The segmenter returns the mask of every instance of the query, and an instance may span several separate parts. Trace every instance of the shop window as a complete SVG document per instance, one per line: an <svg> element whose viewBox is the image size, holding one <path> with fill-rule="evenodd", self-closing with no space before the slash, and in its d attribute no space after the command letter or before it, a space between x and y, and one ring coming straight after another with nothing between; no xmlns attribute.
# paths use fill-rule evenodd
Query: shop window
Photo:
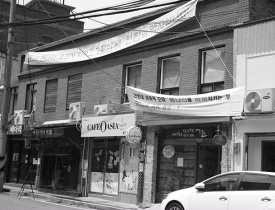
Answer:
<svg viewBox="0 0 275 210"><path fill-rule="evenodd" d="M128 86L134 87L137 88L141 88L141 80L142 64L137 64L133 65L125 66L125 71L124 75L125 75L124 79L124 83L125 87ZM129 102L129 101L128 97L126 93L126 89L124 87L123 89L123 103Z"/></svg>
<svg viewBox="0 0 275 210"><path fill-rule="evenodd" d="M41 176L41 187L53 189L64 190L72 190L77 191L79 172L79 168L81 161L81 152L83 143L83 139L70 136L70 139L65 137L63 138L43 139L43 155L44 153L43 159L41 171L42 171Z"/></svg>
<svg viewBox="0 0 275 210"><path fill-rule="evenodd" d="M57 95L58 83L58 79L52 79L54 80L50 80L46 81L45 99L44 112L46 113L51 112L55 112L56 110Z"/></svg>
<svg viewBox="0 0 275 210"><path fill-rule="evenodd" d="M68 80L67 95L66 110L68 110L71 103L79 102L81 101L81 97L82 81L82 74L78 74L70 76L69 75Z"/></svg>
<svg viewBox="0 0 275 210"><path fill-rule="evenodd" d="M13 115L15 110L17 110L17 106L18 94L18 87L13 87L12 89L11 87L10 100L10 108L9 112L12 116Z"/></svg>
<svg viewBox="0 0 275 210"><path fill-rule="evenodd" d="M28 84L27 86L26 103L25 109L30 113L34 111L35 111L36 103L37 87L37 83L32 83L34 84Z"/></svg>
<svg viewBox="0 0 275 210"><path fill-rule="evenodd" d="M161 94L170 95L179 95L179 90L180 70L180 57L178 56L174 57L173 57L162 59L161 60L161 67L160 86L160 92Z"/></svg>
<svg viewBox="0 0 275 210"><path fill-rule="evenodd" d="M202 61L201 62L201 76L200 89L200 93L205 93L219 91L224 89L225 69L224 62L225 64L225 48L223 47L221 48L220 48L202 51L201 54Z"/></svg>

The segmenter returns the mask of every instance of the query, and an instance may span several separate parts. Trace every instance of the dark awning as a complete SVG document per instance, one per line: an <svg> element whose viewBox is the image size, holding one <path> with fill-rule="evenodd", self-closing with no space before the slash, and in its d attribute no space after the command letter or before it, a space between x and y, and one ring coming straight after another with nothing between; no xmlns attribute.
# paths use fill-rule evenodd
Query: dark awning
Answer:
<svg viewBox="0 0 275 210"><path fill-rule="evenodd" d="M74 127L56 127L54 128L38 128L31 130L23 130L22 135L25 138L40 138L38 139L45 138L56 138L64 136L79 136L80 138L80 132Z"/></svg>

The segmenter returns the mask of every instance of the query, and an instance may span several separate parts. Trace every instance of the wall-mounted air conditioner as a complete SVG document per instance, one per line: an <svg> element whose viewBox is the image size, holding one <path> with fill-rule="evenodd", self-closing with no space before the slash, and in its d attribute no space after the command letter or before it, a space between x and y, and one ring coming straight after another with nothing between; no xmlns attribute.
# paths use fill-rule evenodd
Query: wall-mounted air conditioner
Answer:
<svg viewBox="0 0 275 210"><path fill-rule="evenodd" d="M94 108L94 114L102 114L113 113L113 105L111 104L103 104L99 105L95 105Z"/></svg>
<svg viewBox="0 0 275 210"><path fill-rule="evenodd" d="M86 103L84 102L77 102L75 103L71 103L69 107L69 120L72 121L77 121L81 119L83 114L84 114L85 110L85 107Z"/></svg>
<svg viewBox="0 0 275 210"><path fill-rule="evenodd" d="M246 114L265 113L272 113L274 112L274 108L275 90L274 88L266 88L264 89L252 90L246 91L245 95L244 106L244 113Z"/></svg>
<svg viewBox="0 0 275 210"><path fill-rule="evenodd" d="M24 124L24 116L28 114L28 110L15 110L14 113L14 119L13 117L14 121L14 125L17 125Z"/></svg>

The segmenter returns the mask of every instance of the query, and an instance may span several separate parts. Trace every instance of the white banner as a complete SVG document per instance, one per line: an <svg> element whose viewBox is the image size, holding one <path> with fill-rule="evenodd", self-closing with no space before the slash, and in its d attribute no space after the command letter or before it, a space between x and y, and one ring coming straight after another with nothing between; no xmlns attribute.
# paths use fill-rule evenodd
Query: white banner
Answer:
<svg viewBox="0 0 275 210"><path fill-rule="evenodd" d="M130 104L131 109L162 114L172 115L191 116L234 116L241 115L243 108L244 95L245 91L245 87L241 87L203 94L195 95L178 96L158 94L127 86L126 89Z"/></svg>
<svg viewBox="0 0 275 210"><path fill-rule="evenodd" d="M131 113L127 113L113 114L101 116L93 115L95 116L82 116L82 122L81 137L96 137L115 136L126 136L126 132L129 127L134 126L135 126L136 122L136 114L132 112Z"/></svg>
<svg viewBox="0 0 275 210"><path fill-rule="evenodd" d="M75 48L63 50L56 51L40 52L29 52L26 54L25 63L31 65L48 65L77 62L83 61L100 57L110 54L134 45L153 37L164 31L168 30L174 26L179 24L192 17L195 16L197 0L193 0L162 16L150 22L135 29L117 36L98 42L93 43Z"/></svg>

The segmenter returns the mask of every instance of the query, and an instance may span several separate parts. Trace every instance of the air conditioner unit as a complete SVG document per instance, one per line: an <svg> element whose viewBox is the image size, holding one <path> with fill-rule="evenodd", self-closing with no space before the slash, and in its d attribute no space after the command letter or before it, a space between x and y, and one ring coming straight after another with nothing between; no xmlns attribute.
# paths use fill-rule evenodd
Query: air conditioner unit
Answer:
<svg viewBox="0 0 275 210"><path fill-rule="evenodd" d="M84 114L85 110L85 107L86 103L84 102L77 102L75 103L71 103L69 107L69 120L72 121L77 121L81 119L83 114Z"/></svg>
<svg viewBox="0 0 275 210"><path fill-rule="evenodd" d="M275 88L267 88L266 89L250 90L245 92L244 109L244 113L246 114L265 113L273 113L274 111Z"/></svg>
<svg viewBox="0 0 275 210"><path fill-rule="evenodd" d="M28 110L15 110L14 113L14 119L13 117L14 121L14 125L17 125L24 124L24 116L28 114Z"/></svg>
<svg viewBox="0 0 275 210"><path fill-rule="evenodd" d="M94 108L94 113L97 114L102 114L113 113L113 105L111 104L102 104L100 105L95 105Z"/></svg>

